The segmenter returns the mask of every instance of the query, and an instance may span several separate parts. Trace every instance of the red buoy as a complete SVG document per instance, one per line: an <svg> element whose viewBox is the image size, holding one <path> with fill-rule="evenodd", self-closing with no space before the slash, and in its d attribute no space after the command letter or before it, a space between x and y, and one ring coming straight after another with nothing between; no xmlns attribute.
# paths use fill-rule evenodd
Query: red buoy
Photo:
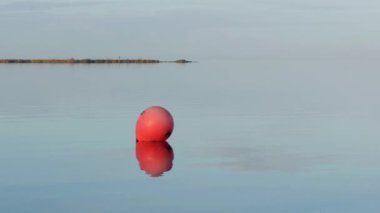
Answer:
<svg viewBox="0 0 380 213"><path fill-rule="evenodd" d="M140 115L137 121L136 128L136 141L166 141L172 133L174 127L174 123L173 119L171 115L165 108L157 106L152 106L143 111Z"/></svg>
<svg viewBox="0 0 380 213"><path fill-rule="evenodd" d="M160 176L165 172L169 171L172 167L172 162L174 158L174 154L173 150L169 144L165 141L161 142L149 141L145 141L143 142L137 142L136 147L136 157L140 165L140 169L145 171L148 174L154 177Z"/></svg>

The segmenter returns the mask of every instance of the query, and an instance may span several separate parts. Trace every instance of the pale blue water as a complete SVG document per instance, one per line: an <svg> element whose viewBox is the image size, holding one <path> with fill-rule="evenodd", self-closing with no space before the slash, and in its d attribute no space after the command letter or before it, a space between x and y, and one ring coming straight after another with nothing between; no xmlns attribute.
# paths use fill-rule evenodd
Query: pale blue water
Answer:
<svg viewBox="0 0 380 213"><path fill-rule="evenodd" d="M380 212L380 185L380 154L380 92L378 63L374 61L274 61L224 62L217 61L188 64L124 65L0 65L0 212L223 212ZM159 178L151 177L140 170L135 154L134 126L140 111L152 105L162 105L172 112L175 122L175 131L168 141L173 148L175 155L172 169Z"/></svg>

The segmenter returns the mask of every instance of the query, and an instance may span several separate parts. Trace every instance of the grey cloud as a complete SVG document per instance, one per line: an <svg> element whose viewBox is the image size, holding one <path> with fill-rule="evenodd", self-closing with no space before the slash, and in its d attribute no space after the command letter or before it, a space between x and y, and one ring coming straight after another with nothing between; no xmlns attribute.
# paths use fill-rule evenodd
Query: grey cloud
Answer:
<svg viewBox="0 0 380 213"><path fill-rule="evenodd" d="M0 0L0 19L2 40L1 47L3 57L19 56L34 57L41 55L53 55L57 54L61 57L99 57L122 54L126 49L142 57L152 56L169 57L184 55L198 59L207 58L229 59L254 58L360 58L377 57L378 50L375 20L379 19L379 1L368 1L338 0L333 2L325 0L237 0L232 2L228 0L185 0L181 1L169 0L158 1L150 0L135 1L131 0L94 0L78 0L62 1L34 0L26 1ZM46 45L40 46L41 41Z"/></svg>
<svg viewBox="0 0 380 213"><path fill-rule="evenodd" d="M50 1L13 1L11 2L0 3L0 11L7 12L29 12L42 11L59 9L70 8L74 8L89 7L98 5L103 4L109 4L114 2L106 1L82 1L78 2L72 1L54 1L56 2Z"/></svg>
<svg viewBox="0 0 380 213"><path fill-rule="evenodd" d="M330 11L339 12L359 11L363 10L365 11L372 10L377 10L380 5L379 1L361 1L339 0L335 1L321 0L288 0L284 1L272 0L267 1L263 0L259 0L253 1L248 0L244 1L239 1L240 5L241 6L245 5L244 10L250 10L260 8L263 10L269 11L298 12L332 12Z"/></svg>

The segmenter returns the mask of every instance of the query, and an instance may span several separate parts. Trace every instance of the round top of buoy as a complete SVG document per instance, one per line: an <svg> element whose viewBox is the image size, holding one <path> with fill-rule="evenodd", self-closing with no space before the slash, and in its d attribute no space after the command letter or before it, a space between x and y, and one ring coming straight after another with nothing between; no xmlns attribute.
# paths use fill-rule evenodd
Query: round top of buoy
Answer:
<svg viewBox="0 0 380 213"><path fill-rule="evenodd" d="M166 141L172 133L174 126L174 122L172 116L169 111L162 107L158 106L153 106L144 110L140 115L137 121L136 126L136 141Z"/></svg>

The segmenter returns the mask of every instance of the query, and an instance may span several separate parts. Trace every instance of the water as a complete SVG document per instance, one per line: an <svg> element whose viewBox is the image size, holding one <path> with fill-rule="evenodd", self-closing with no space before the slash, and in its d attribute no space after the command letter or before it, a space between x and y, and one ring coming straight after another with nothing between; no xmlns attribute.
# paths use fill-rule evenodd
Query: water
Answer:
<svg viewBox="0 0 380 213"><path fill-rule="evenodd" d="M380 93L378 63L373 61L210 61L183 65L171 64L143 65L0 65L0 212L235 212L379 212L380 185L379 181L380 139ZM152 177L141 170L135 155L134 125L140 112L145 108L153 105L165 106L172 113L175 121L175 129L168 141L174 151L174 160L171 170L158 177Z"/></svg>

